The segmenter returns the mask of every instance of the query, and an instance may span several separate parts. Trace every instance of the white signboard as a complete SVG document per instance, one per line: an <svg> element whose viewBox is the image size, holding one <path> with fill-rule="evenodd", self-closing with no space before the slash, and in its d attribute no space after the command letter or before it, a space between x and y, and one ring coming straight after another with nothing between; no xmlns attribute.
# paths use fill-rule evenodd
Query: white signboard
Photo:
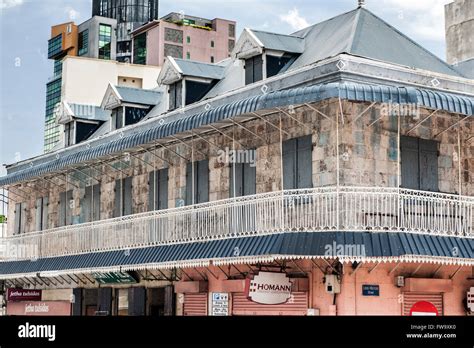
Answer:
<svg viewBox="0 0 474 348"><path fill-rule="evenodd" d="M474 312L474 287L471 287L467 294L467 303L468 307L471 312Z"/></svg>
<svg viewBox="0 0 474 348"><path fill-rule="evenodd" d="M228 316L229 314L229 297L228 293L212 293L211 296L212 296L211 303L211 310L212 316Z"/></svg>
<svg viewBox="0 0 474 348"><path fill-rule="evenodd" d="M247 280L247 296L251 301L262 304L282 304L287 302L291 295L292 283L285 273L264 272L260 272L252 279Z"/></svg>

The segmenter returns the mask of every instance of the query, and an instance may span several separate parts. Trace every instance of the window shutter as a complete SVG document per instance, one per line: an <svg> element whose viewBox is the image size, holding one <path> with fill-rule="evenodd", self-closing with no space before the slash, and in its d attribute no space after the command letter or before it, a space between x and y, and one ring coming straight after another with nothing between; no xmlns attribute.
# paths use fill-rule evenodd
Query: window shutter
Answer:
<svg viewBox="0 0 474 348"><path fill-rule="evenodd" d="M420 189L427 191L439 191L438 182L438 142L420 139L419 145L420 173Z"/></svg>
<svg viewBox="0 0 474 348"><path fill-rule="evenodd" d="M291 140L284 141L282 145L283 151L283 178L284 184L283 188L286 190L291 189L296 189L296 139L289 139Z"/></svg>
<svg viewBox="0 0 474 348"><path fill-rule="evenodd" d="M66 192L61 192L60 195L59 213L59 217L58 226L63 227L61 226L65 226L66 222L66 208L67 204L66 199Z"/></svg>
<svg viewBox="0 0 474 348"><path fill-rule="evenodd" d="M43 204L42 211L43 216L42 219L42 223L41 230L45 230L49 228L48 217L49 201L49 197L44 197L42 200L42 206Z"/></svg>
<svg viewBox="0 0 474 348"><path fill-rule="evenodd" d="M194 204L193 200L193 195L192 188L193 190L192 179L193 181L192 174L192 167L195 163L187 163L186 168L186 185L185 200L185 204L188 205Z"/></svg>
<svg viewBox="0 0 474 348"><path fill-rule="evenodd" d="M114 204L115 202L114 209L114 217L118 217L122 216L121 198L122 192L122 181L119 179L115 181L115 195Z"/></svg>
<svg viewBox="0 0 474 348"><path fill-rule="evenodd" d="M123 206L123 214L124 216L131 215L133 211L132 206L132 177L128 177L124 179L124 188L123 201L124 199Z"/></svg>
<svg viewBox="0 0 474 348"><path fill-rule="evenodd" d="M311 135L303 137L297 139L297 188L312 188L312 139Z"/></svg>
<svg viewBox="0 0 474 348"><path fill-rule="evenodd" d="M247 85L253 83L254 77L253 79L254 71L253 58L250 58L245 60L245 84Z"/></svg>
<svg viewBox="0 0 474 348"><path fill-rule="evenodd" d="M198 169L195 173L197 176L196 180L198 184L197 187L197 202L200 203L209 202L209 165L208 160L198 161Z"/></svg>
<svg viewBox="0 0 474 348"><path fill-rule="evenodd" d="M92 221L95 221L100 220L100 211L101 191L101 184L97 184L93 186L93 210Z"/></svg>
<svg viewBox="0 0 474 348"><path fill-rule="evenodd" d="M42 225L43 225L42 221L43 217L43 200L42 198L38 198L36 201L35 206L35 231L39 231L42 230Z"/></svg>
<svg viewBox="0 0 474 348"><path fill-rule="evenodd" d="M261 55L254 57L254 63L253 82L255 82L259 81L263 79L263 60Z"/></svg>
<svg viewBox="0 0 474 348"><path fill-rule="evenodd" d="M106 311L108 316L113 314L111 312L112 308L112 288L99 288L98 291L98 311Z"/></svg>
<svg viewBox="0 0 474 348"><path fill-rule="evenodd" d="M73 192L74 191L70 190L65 193L65 224L67 225L71 225L72 223L72 215L71 202L70 202L73 198Z"/></svg>
<svg viewBox="0 0 474 348"><path fill-rule="evenodd" d="M155 171L149 173L148 184L149 182L148 201L148 211L152 211L159 208L156 204L155 195L155 178L157 174L157 172ZM159 192L156 192L157 196Z"/></svg>
<svg viewBox="0 0 474 348"><path fill-rule="evenodd" d="M93 221L92 218L92 207L91 209L92 203L92 190L93 190L92 186L87 186L85 189L85 193L84 198L81 204L81 209L83 213L84 219L85 222L89 222Z"/></svg>
<svg viewBox="0 0 474 348"><path fill-rule="evenodd" d="M418 139L410 137L401 137L401 179L402 187L410 189L419 189L420 185L419 160L419 156Z"/></svg>
<svg viewBox="0 0 474 348"><path fill-rule="evenodd" d="M21 210L21 203L16 203L15 206L15 215L14 230L14 234L20 234L21 232L21 223L20 225L22 211Z"/></svg>
<svg viewBox="0 0 474 348"><path fill-rule="evenodd" d="M243 169L244 165L240 163L235 163L230 166L230 197L238 197L243 195ZM234 187L235 189L236 194L234 194ZM234 171L235 173L235 179L234 176Z"/></svg>
<svg viewBox="0 0 474 348"><path fill-rule="evenodd" d="M167 209L168 207L168 170L166 167L165 169L161 169L159 172L158 179L159 180L158 185L158 203L157 205L158 209Z"/></svg>
<svg viewBox="0 0 474 348"><path fill-rule="evenodd" d="M128 289L128 303L129 307L128 308L129 312L128 315L133 316L142 316L146 315L146 289L143 287L133 287Z"/></svg>
<svg viewBox="0 0 474 348"><path fill-rule="evenodd" d="M24 202L22 203L21 204L20 229L20 233L25 233L26 231L26 220L27 214L26 203Z"/></svg>

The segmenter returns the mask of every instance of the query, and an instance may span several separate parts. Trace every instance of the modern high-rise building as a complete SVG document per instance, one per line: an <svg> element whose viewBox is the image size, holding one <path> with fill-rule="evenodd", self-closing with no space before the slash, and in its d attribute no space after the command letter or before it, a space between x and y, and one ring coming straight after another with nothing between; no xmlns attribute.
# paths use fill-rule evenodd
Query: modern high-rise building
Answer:
<svg viewBox="0 0 474 348"><path fill-rule="evenodd" d="M99 16L117 19L117 60L123 62L131 62L132 49L131 44L131 33L136 29L146 23L158 19L159 0L93 0L92 7L92 16Z"/></svg>
<svg viewBox="0 0 474 348"><path fill-rule="evenodd" d="M78 25L72 22L64 23L51 27L51 38L48 42L48 58L54 60L54 70L53 75L49 80L46 87L45 132L44 135L44 151L47 152L54 148L54 147L60 139L61 133L60 127L56 124L54 111L56 107L61 100L62 90L62 65L63 61L66 56L80 56L99 59L112 60L116 60L116 43L117 45L116 33L117 21L114 19L96 16Z"/></svg>

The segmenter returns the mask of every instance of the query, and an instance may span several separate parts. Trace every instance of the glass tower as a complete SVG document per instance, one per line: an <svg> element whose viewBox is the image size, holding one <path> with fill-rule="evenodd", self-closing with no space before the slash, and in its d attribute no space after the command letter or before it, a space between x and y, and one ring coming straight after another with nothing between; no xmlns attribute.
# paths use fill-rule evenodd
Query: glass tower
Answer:
<svg viewBox="0 0 474 348"><path fill-rule="evenodd" d="M150 21L158 19L158 10L159 0L93 0L92 7L92 16L99 16L117 19L117 61L126 62L131 62L131 32L146 23Z"/></svg>

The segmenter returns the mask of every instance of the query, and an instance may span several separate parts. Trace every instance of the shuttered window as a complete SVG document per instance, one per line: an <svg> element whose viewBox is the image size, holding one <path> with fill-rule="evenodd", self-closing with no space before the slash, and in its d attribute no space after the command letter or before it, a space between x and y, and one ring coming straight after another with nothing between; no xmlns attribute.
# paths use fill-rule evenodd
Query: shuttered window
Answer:
<svg viewBox="0 0 474 348"><path fill-rule="evenodd" d="M116 180L115 185L115 200L114 217L126 216L132 214L132 177L127 177L127 178Z"/></svg>
<svg viewBox="0 0 474 348"><path fill-rule="evenodd" d="M71 225L72 223L72 211L74 203L73 198L73 192L74 191L70 190L69 191L60 193L59 212L59 217L58 226L62 226Z"/></svg>
<svg viewBox="0 0 474 348"><path fill-rule="evenodd" d="M290 300L283 304L271 305L260 304L249 300L244 293L236 293L232 294L232 315L266 315L271 316L286 315L299 315L297 316L307 315L308 305L308 292L294 292Z"/></svg>
<svg viewBox="0 0 474 348"><path fill-rule="evenodd" d="M149 196L148 205L149 211L165 209L169 208L168 207L168 170L167 168L159 170L149 173Z"/></svg>
<svg viewBox="0 0 474 348"><path fill-rule="evenodd" d="M404 292L403 295L403 315L406 316L410 315L410 311L414 304L420 301L426 301L431 303L435 306L437 310L439 315L442 316L443 314L443 293L431 293L409 292Z"/></svg>
<svg viewBox="0 0 474 348"><path fill-rule="evenodd" d="M26 224L26 203L16 203L15 206L15 215L14 230L14 234L20 234L25 232Z"/></svg>
<svg viewBox="0 0 474 348"><path fill-rule="evenodd" d="M81 207L83 210L84 221L87 222L97 221L100 220L100 196L101 198L100 184L97 184L93 186L87 186L85 189L85 195Z"/></svg>
<svg viewBox="0 0 474 348"><path fill-rule="evenodd" d="M302 137L288 140L283 142L283 174L284 188L285 190L289 189L312 188L312 139L311 135Z"/></svg>
<svg viewBox="0 0 474 348"><path fill-rule="evenodd" d="M428 191L438 191L438 142L411 137L401 137L401 179L402 187L404 188Z"/></svg>
<svg viewBox="0 0 474 348"><path fill-rule="evenodd" d="M169 86L169 110L174 110L183 106L182 103L182 81L179 81L175 83L170 85Z"/></svg>
<svg viewBox="0 0 474 348"><path fill-rule="evenodd" d="M251 163L237 163L230 166L230 197L237 197L241 196L252 195L256 193L256 167L249 164ZM235 188L235 194L234 196L234 186ZM234 173L235 175L235 182L234 179Z"/></svg>
<svg viewBox="0 0 474 348"><path fill-rule="evenodd" d="M208 293L194 293L192 294L184 294L183 315L186 316L207 316L208 298Z"/></svg>
<svg viewBox="0 0 474 348"><path fill-rule="evenodd" d="M48 214L49 198L47 197L41 197L36 200L35 209L35 230L38 231L44 230L48 229Z"/></svg>
<svg viewBox="0 0 474 348"><path fill-rule="evenodd" d="M263 62L262 55L257 55L259 56L252 57L245 60L245 83L246 85L259 81L263 79Z"/></svg>
<svg viewBox="0 0 474 348"><path fill-rule="evenodd" d="M195 162L191 163L188 163L186 169L186 205L196 204L201 203L208 202L209 198L209 165L208 160L204 160Z"/></svg>

